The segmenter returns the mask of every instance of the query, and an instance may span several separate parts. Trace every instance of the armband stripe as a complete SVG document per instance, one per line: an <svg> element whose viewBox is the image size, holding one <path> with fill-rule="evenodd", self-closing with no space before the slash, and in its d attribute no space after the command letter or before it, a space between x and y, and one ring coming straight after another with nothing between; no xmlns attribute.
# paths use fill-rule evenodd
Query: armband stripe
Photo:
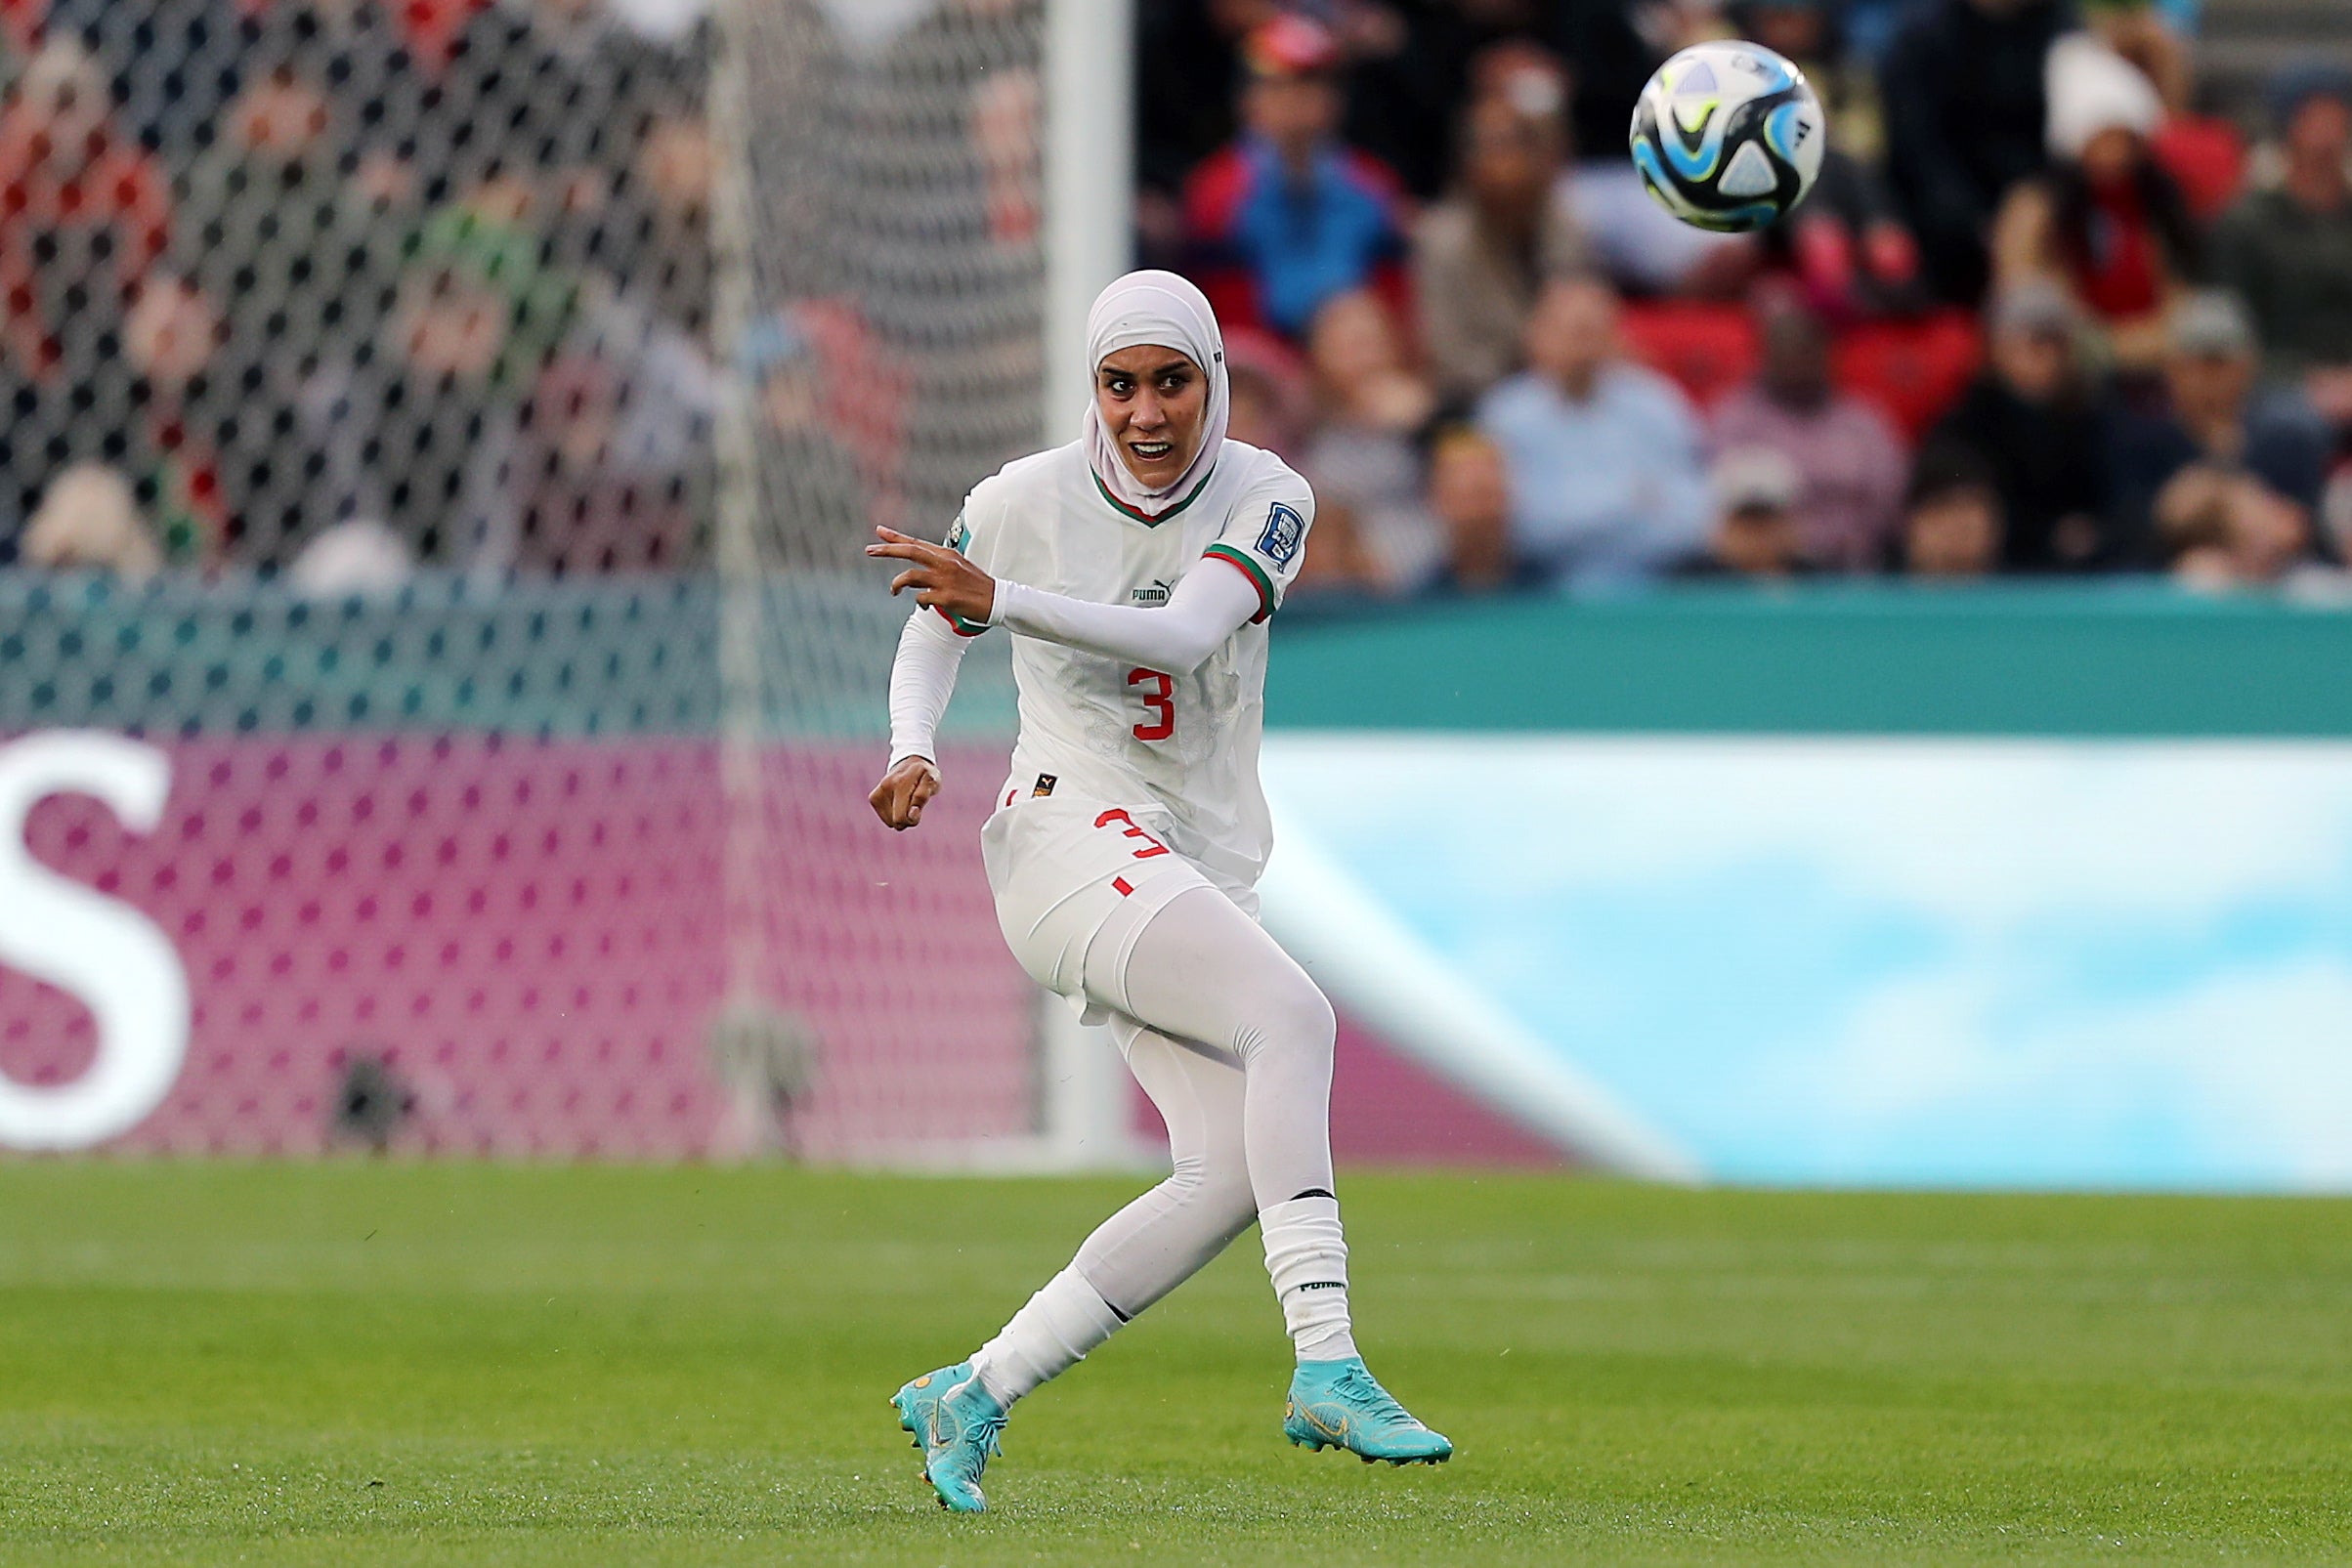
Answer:
<svg viewBox="0 0 2352 1568"><path fill-rule="evenodd" d="M1245 553L1221 542L1210 544L1203 557L1221 560L1239 569L1251 579L1259 594L1261 603L1260 611L1252 619L1253 624L1266 620L1275 610L1277 603L1272 583L1261 565Z"/></svg>
<svg viewBox="0 0 2352 1568"><path fill-rule="evenodd" d="M932 609L960 637L976 638L989 629L985 623L973 624L936 605Z"/></svg>

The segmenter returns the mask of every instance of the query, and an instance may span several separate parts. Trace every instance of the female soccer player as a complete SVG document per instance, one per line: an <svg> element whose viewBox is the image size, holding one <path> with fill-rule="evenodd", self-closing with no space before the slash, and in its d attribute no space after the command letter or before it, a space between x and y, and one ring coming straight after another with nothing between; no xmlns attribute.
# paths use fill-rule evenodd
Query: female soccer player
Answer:
<svg viewBox="0 0 2352 1568"><path fill-rule="evenodd" d="M1445 1461L1452 1445L1409 1415L1371 1377L1351 1339L1344 1242L1327 1130L1335 1019L1319 989L1254 919L1271 827L1257 773L1269 617L1297 573L1315 508L1307 484L1272 454L1225 438L1230 395L1221 335L1206 298L1175 274L1138 271L1108 286L1091 307L1088 339L1094 393L1080 441L1012 463L972 490L944 549L884 529L868 554L909 562L890 586L917 594L891 677L892 757L871 804L891 828L914 827L940 783L934 735L968 638L1000 625L1012 632L1020 725L1009 777L982 832L983 857L1005 940L1028 973L1112 1031L1170 1129L1174 1174L1116 1214L970 1359L915 1378L892 1399L945 1507L982 1510L981 1475L1014 1401L1063 1371L1211 1260L1255 1220L1298 1361L1283 1426L1290 1441L1397 1462Z"/></svg>

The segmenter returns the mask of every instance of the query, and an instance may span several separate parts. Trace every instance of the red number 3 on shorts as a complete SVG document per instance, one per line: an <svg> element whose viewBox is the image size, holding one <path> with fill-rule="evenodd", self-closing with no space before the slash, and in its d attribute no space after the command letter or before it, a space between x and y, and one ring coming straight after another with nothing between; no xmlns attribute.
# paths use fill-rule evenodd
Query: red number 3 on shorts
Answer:
<svg viewBox="0 0 2352 1568"><path fill-rule="evenodd" d="M1136 740L1147 742L1165 741L1173 735L1175 724L1175 711L1173 699L1174 680L1168 673L1140 667L1129 671L1126 683L1132 688L1148 684L1155 688L1141 694L1142 706L1157 711L1157 720L1137 722L1132 732Z"/></svg>
<svg viewBox="0 0 2352 1568"><path fill-rule="evenodd" d="M1115 822L1126 824L1124 836L1142 840L1145 846L1134 851L1132 858L1138 860L1147 859L1171 853L1168 847L1134 824L1128 812L1122 809L1113 809L1104 812L1095 819L1094 827L1101 828Z"/></svg>

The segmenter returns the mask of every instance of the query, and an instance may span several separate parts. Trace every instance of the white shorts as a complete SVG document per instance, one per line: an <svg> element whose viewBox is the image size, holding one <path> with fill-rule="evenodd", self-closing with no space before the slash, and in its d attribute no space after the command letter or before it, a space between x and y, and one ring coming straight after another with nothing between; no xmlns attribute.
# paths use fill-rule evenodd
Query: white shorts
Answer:
<svg viewBox="0 0 2352 1568"><path fill-rule="evenodd" d="M1169 846L1174 821L1160 808L1114 806L1074 797L1020 798L994 813L981 830L983 858L1003 933L1014 956L1037 983L1073 999L1092 1018L1082 992L1089 948L1108 928L1129 949L1153 914L1185 890L1219 886L1198 866ZM1120 954L1111 974L1124 973L1125 954Z"/></svg>

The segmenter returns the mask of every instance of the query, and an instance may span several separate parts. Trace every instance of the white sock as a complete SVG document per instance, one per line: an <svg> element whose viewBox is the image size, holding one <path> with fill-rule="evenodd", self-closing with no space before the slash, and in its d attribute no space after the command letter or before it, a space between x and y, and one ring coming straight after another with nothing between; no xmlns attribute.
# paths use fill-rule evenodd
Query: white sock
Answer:
<svg viewBox="0 0 2352 1568"><path fill-rule="evenodd" d="M1108 1338L1121 1325L1121 1318L1074 1266L1055 1275L971 1358L977 1377L990 1393L1005 1408L1070 1367Z"/></svg>
<svg viewBox="0 0 2352 1568"><path fill-rule="evenodd" d="M1261 1210L1260 1221L1268 1271L1300 1361L1336 1361L1358 1354L1352 1337L1347 1285L1347 1250L1336 1199L1316 1196L1292 1199Z"/></svg>

